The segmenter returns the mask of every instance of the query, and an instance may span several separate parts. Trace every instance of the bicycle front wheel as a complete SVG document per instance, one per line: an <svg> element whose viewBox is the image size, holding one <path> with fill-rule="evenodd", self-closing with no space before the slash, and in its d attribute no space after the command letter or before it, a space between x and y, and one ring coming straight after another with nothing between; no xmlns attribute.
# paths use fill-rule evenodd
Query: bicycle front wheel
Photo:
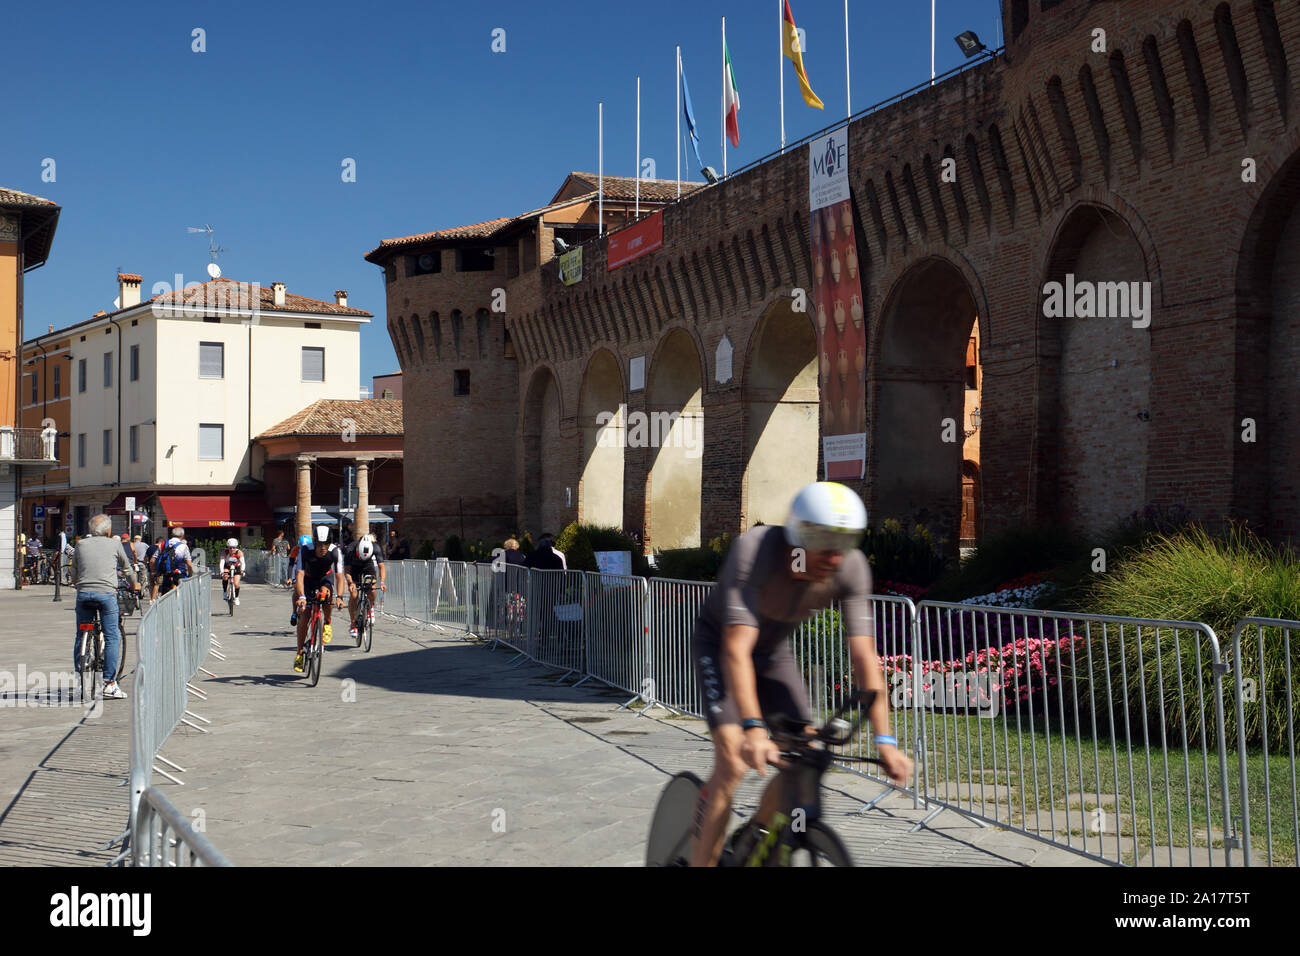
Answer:
<svg viewBox="0 0 1300 956"><path fill-rule="evenodd" d="M366 607L366 612L362 622L362 645L363 653L369 653L372 647L373 633L373 624L370 620L370 608Z"/></svg>
<svg viewBox="0 0 1300 956"><path fill-rule="evenodd" d="M789 867L814 867L821 866L852 867L853 865L848 849L834 831L819 821L815 821L809 824L806 833L794 835L796 840L790 856Z"/></svg>
<svg viewBox="0 0 1300 956"><path fill-rule="evenodd" d="M321 623L319 619L313 624L312 637L310 648L310 654L307 662L309 685L313 687L317 686L319 680L321 668L322 649Z"/></svg>
<svg viewBox="0 0 1300 956"><path fill-rule="evenodd" d="M647 867L688 866L691 849L692 823L702 784L701 779L689 771L675 775L664 788L656 807L647 842L646 863Z"/></svg>

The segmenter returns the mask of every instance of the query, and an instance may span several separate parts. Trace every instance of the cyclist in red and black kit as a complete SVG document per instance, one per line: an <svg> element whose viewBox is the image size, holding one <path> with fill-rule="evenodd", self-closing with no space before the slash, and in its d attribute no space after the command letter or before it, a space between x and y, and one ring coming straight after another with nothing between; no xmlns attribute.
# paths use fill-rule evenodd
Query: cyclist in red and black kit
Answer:
<svg viewBox="0 0 1300 956"><path fill-rule="evenodd" d="M780 764L780 749L769 736L764 718L776 712L812 724L811 708L788 638L810 614L838 600L857 687L878 692L869 713L879 754L889 777L903 784L911 777L912 763L889 733L888 696L875 650L869 565L858 545L866 525L866 511L859 497L841 483L818 482L805 486L794 499L786 526L755 527L736 539L697 620L690 649L714 746L713 772L700 793L692 851L692 865L715 865L722 851L726 823L736 789L750 767L766 777L768 763ZM768 785L754 819L761 827L769 822L782 796Z"/></svg>
<svg viewBox="0 0 1300 956"><path fill-rule="evenodd" d="M329 644L332 638L332 611L336 601L342 607L342 599L338 596L343 577L342 552L329 542L329 526L321 525L316 528L316 540L314 550L300 550L295 583L295 591L297 622L297 651L293 669L300 674L304 671L303 647L305 643L307 627L310 617L305 612L307 605L307 594L315 595L322 586L328 588L331 597L322 605L325 622L322 632L323 643Z"/></svg>

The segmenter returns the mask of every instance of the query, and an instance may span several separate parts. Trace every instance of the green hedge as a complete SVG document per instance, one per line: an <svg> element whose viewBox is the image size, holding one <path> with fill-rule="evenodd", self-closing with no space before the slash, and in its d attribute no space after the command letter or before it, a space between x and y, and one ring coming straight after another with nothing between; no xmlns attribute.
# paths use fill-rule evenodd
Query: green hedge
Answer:
<svg viewBox="0 0 1300 956"><path fill-rule="evenodd" d="M1226 658L1231 655L1231 634L1236 621L1251 616L1300 620L1300 555L1277 548L1238 526L1217 537L1194 525L1176 534L1150 537L1144 550L1129 552L1106 573L1095 575L1088 592L1088 608L1101 614L1202 622L1214 629ZM1170 632L1151 629L1144 629L1140 635L1131 631L1121 650L1116 641L1111 643L1109 665L1094 646L1091 673L1079 659L1080 679L1100 696L1109 676L1110 687L1126 686L1130 709L1141 707L1144 689L1148 723L1174 731L1185 721L1192 740L1213 739L1213 726L1205 726L1213 715L1213 679L1206 642L1183 639L1176 648ZM1286 748L1291 716L1288 710L1286 649L1280 633L1266 634L1262 662L1256 641L1244 641L1241 678L1246 682L1242 703L1246 740L1251 747L1264 744L1263 723L1267 716L1269 749ZM1237 685L1231 680L1223 680L1226 729L1230 743L1235 742ZM1195 705L1203 688L1209 706L1203 715ZM1300 665L1293 653L1290 670L1300 677ZM1161 697L1159 679L1163 674L1165 690Z"/></svg>
<svg viewBox="0 0 1300 956"><path fill-rule="evenodd" d="M564 553L568 570L599 571L595 556L596 551L631 551L631 573L644 576L649 572L648 563L638 542L619 528L580 524L575 522L564 528L555 542L555 547Z"/></svg>

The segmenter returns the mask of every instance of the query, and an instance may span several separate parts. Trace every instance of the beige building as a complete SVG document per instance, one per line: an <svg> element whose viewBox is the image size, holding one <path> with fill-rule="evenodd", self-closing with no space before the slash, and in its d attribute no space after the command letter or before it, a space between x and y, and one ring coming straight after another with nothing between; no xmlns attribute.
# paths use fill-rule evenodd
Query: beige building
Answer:
<svg viewBox="0 0 1300 956"><path fill-rule="evenodd" d="M149 532L167 523L183 523L201 534L204 527L261 527L271 522L261 477L263 461L253 437L319 399L355 399L360 386L360 326L370 320L370 313L348 306L345 291L329 302L288 293L281 282L268 287L223 278L173 291L160 282L152 299L141 301L141 275L118 274L119 308L58 332L70 348L69 501L73 530L81 531L90 515L105 509L122 531L130 518L123 509L126 498L136 498L136 511L149 517Z"/></svg>

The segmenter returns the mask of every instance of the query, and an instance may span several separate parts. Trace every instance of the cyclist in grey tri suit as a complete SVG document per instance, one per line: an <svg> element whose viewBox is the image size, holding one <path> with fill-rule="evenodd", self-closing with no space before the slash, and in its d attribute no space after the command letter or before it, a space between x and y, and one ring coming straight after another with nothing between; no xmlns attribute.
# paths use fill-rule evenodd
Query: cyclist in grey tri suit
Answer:
<svg viewBox="0 0 1300 956"><path fill-rule="evenodd" d="M756 527L737 538L698 617L692 641L692 655L714 746L714 770L699 795L691 865L717 864L735 791L749 767L766 777L768 763L780 764L780 750L769 736L762 716L781 713L808 723L813 718L788 638L809 615L839 599L857 687L878 692L869 714L879 755L889 776L901 784L911 779L912 761L899 749L889 730L888 697L875 649L869 565L858 545L867 520L862 500L843 484L821 481L804 487L795 497L786 527ZM761 824L771 819L781 795L768 785L755 818Z"/></svg>

